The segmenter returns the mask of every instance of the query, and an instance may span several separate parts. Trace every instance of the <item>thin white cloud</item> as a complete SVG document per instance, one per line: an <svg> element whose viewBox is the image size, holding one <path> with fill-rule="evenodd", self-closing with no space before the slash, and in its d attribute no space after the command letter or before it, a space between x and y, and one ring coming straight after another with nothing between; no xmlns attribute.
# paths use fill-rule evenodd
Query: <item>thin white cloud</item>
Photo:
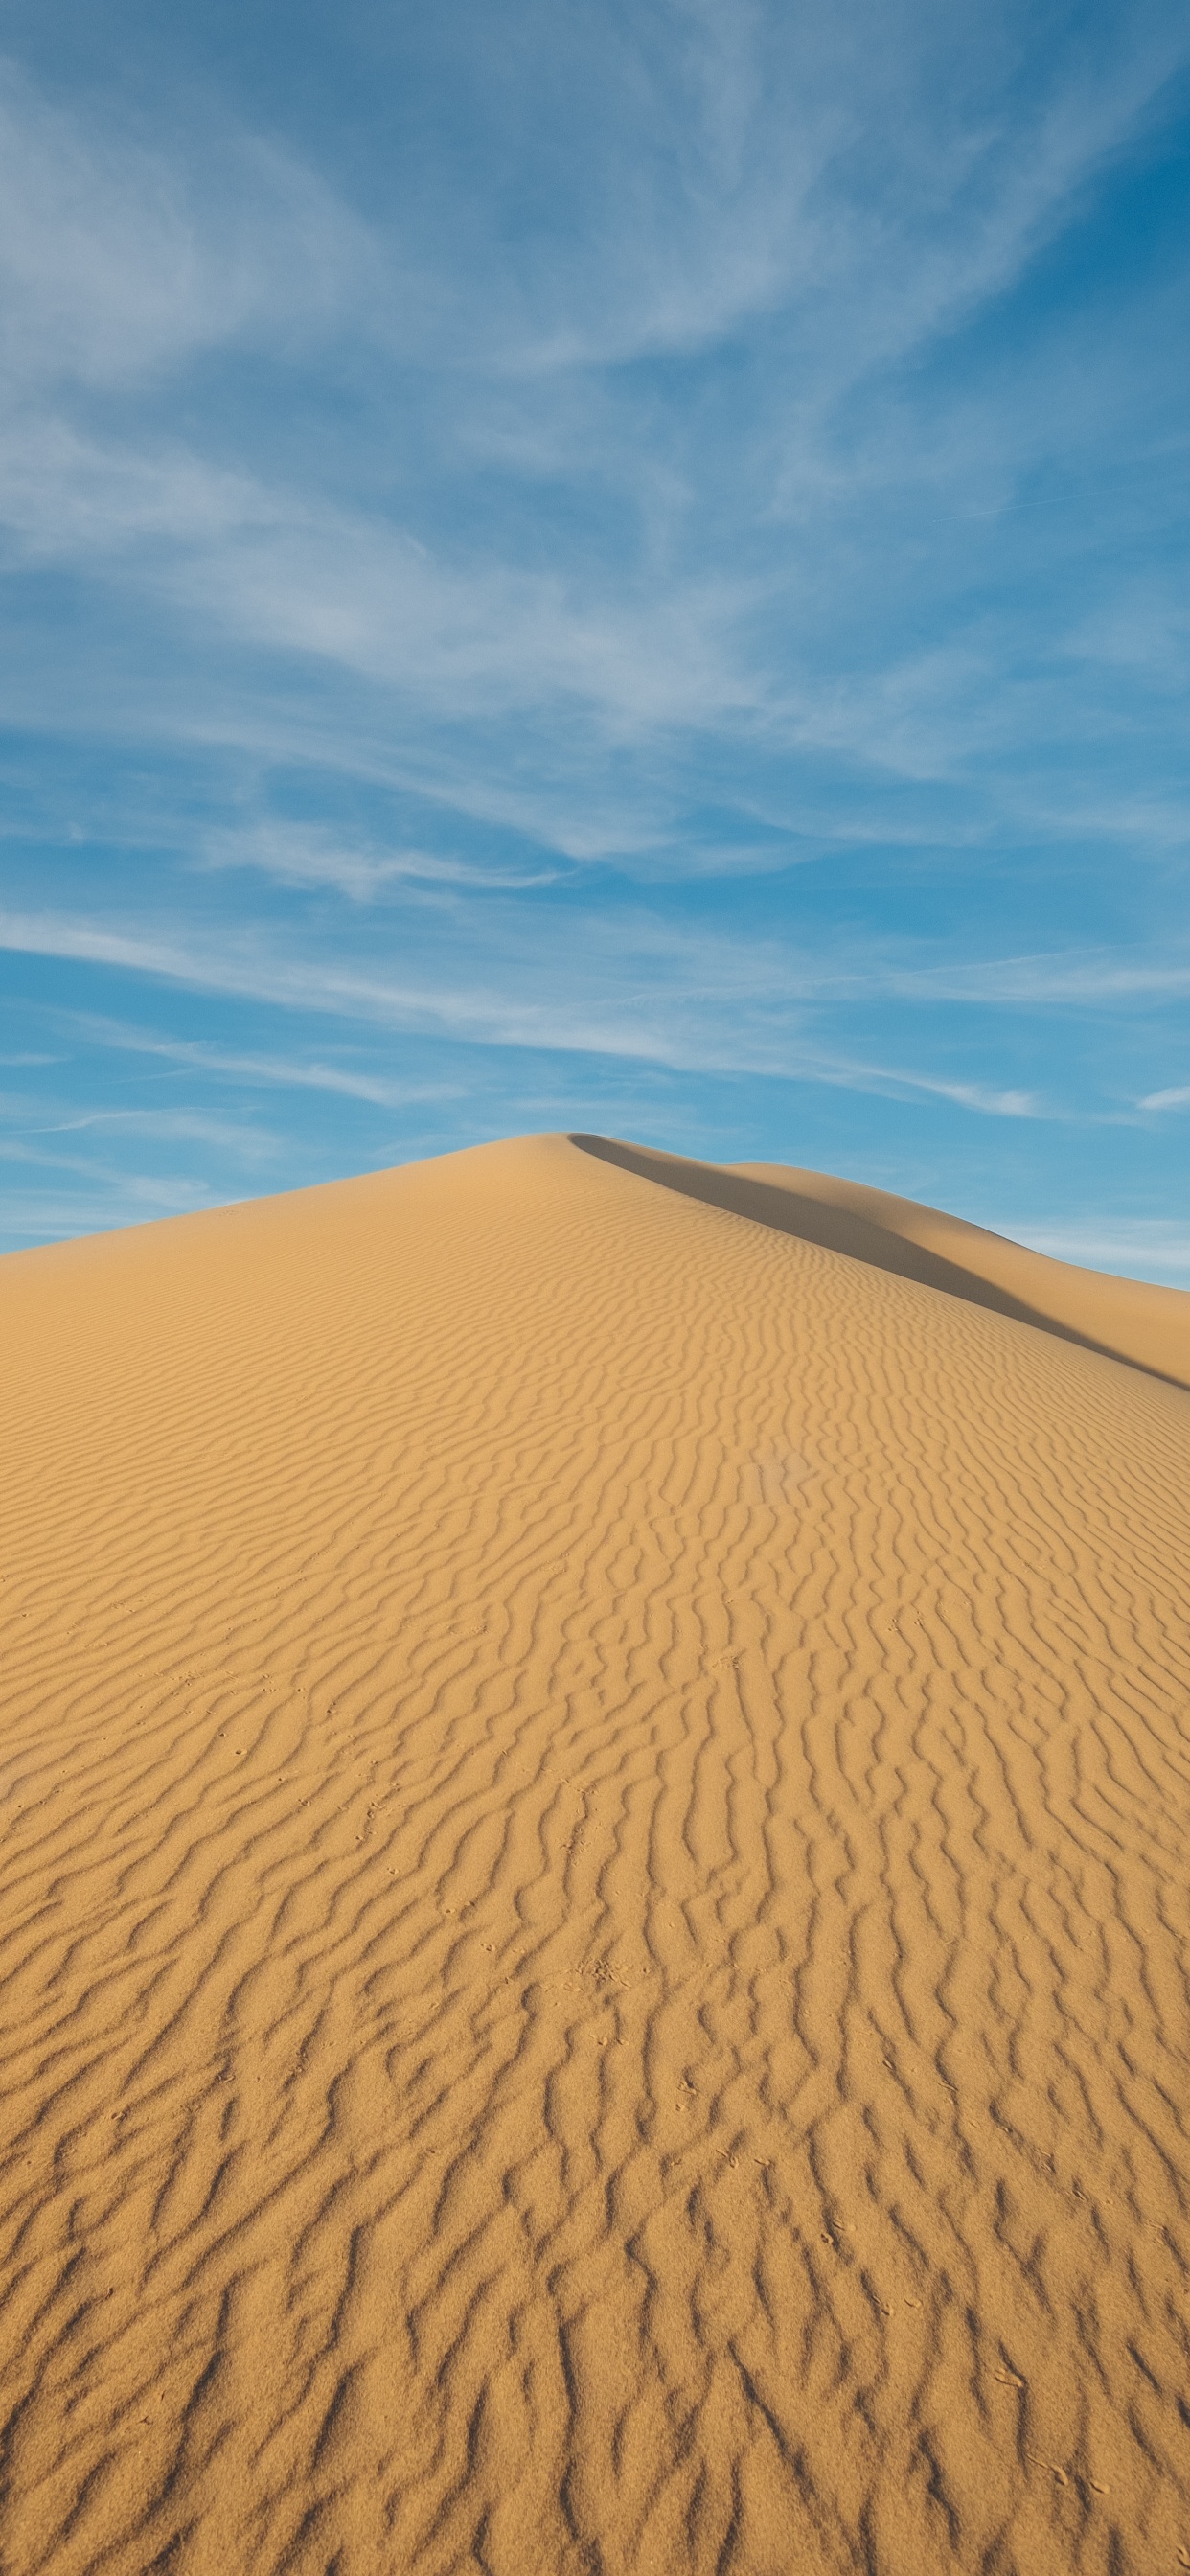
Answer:
<svg viewBox="0 0 1190 2576"><path fill-rule="evenodd" d="M15 1166L75 1175L96 1188L138 1204L145 1203L171 1211L209 1202L212 1193L190 1177L147 1175L123 1169L100 1160L28 1143L18 1137L0 1137L0 1160Z"/></svg>
<svg viewBox="0 0 1190 2576"><path fill-rule="evenodd" d="M558 868L509 870L483 867L416 849L378 850L354 846L341 834L322 827L272 822L211 833L204 846L205 863L214 868L248 868L290 887L330 888L357 903L374 903L391 886L408 883L498 891L522 891L556 882Z"/></svg>
<svg viewBox="0 0 1190 2576"><path fill-rule="evenodd" d="M688 1072L757 1073L1015 1121L1060 1115L1066 1066L1030 1050L1030 1083L1005 1023L990 1048L954 1010L1119 1013L1183 998L1190 984L1184 937L1116 950L1082 884L1049 953L1028 954L1035 917L1010 889L1021 854L1054 843L1103 871L1106 845L1159 858L1188 837L1167 689L1186 657L1174 551L1148 545L1150 392L1178 462L1182 404L1143 278L1133 319L1038 315L947 357L947 336L993 309L1153 119L1190 38L1165 1L1083 37L1005 7L978 16L863 0L843 14L761 0L487 14L466 0L447 117L425 114L424 66L445 36L428 20L409 62L396 20L386 36L394 148L365 167L361 117L335 183L336 117L305 116L309 166L195 89L133 128L119 86L55 107L18 71L0 75L0 506L23 624L5 676L13 726L71 743L71 758L42 763L25 916L9 923L14 946L294 1015L290 1046L159 1051L179 1075L281 1085L394 1111L423 1095L348 1057L355 1028ZM813 881L776 890L773 939L682 931L681 882L825 853L861 852L863 938L818 929L800 952L788 925L845 919ZM906 850L950 881L963 956L893 936ZM586 917L512 899L548 882L555 853L650 877L655 921L601 874ZM345 819L295 827L263 819L271 800ZM1117 490L1134 515L1123 562L1107 525ZM60 863L62 914L32 917ZM315 1052L296 1022L335 1026Z"/></svg>
<svg viewBox="0 0 1190 2576"><path fill-rule="evenodd" d="M934 1097L981 1115L1022 1119L1052 1115L1038 1096L1018 1088L979 1084L867 1061L821 1046L795 1027L789 1009L792 964L771 950L714 940L676 939L646 916L631 926L588 921L581 946L585 960L618 951L618 974L610 986L597 968L594 984L572 969L568 986L559 961L548 1001L536 998L541 959L534 958L531 995L517 990L514 960L493 984L389 980L344 964L321 964L279 953L276 943L239 935L232 948L113 932L67 917L0 915L0 947L137 972L199 990L479 1045L619 1059L678 1070L747 1073L893 1097Z"/></svg>
<svg viewBox="0 0 1190 2576"><path fill-rule="evenodd" d="M911 969L889 966L882 988L891 995L923 1001L1032 1006L1126 1004L1135 1000L1177 1000L1190 993L1190 962L1176 955L1164 959L1097 952L1070 952Z"/></svg>
<svg viewBox="0 0 1190 2576"><path fill-rule="evenodd" d="M48 104L12 64L0 64L0 309L5 317L7 393L64 380L105 387L135 382L245 334L283 347L297 325L326 329L341 317L346 292L361 305L376 282L374 250L364 227L315 174L272 144L231 131L206 137L199 153L163 149Z"/></svg>
<svg viewBox="0 0 1190 2576"><path fill-rule="evenodd" d="M162 548L205 548L238 541L249 528L276 523L283 509L252 477L214 465L179 444L137 445L100 441L58 416L24 415L0 425L0 518L27 564L88 564Z"/></svg>
<svg viewBox="0 0 1190 2576"><path fill-rule="evenodd" d="M166 1143L197 1143L244 1160L261 1161L275 1154L279 1140L269 1131L238 1121L221 1120L188 1110L168 1111L133 1108L103 1108L27 1130L26 1135L69 1135L97 1129L116 1130L134 1137Z"/></svg>
<svg viewBox="0 0 1190 2576"><path fill-rule="evenodd" d="M56 420L19 423L0 434L0 518L29 564L89 563L136 583L149 603L166 601L196 626L287 657L319 661L435 709L441 717L491 718L574 700L594 711L605 726L627 735L755 716L762 688L739 661L731 638L758 586L720 577L615 586L498 563L451 563L387 521L324 504L212 465L180 447L144 449L99 442Z"/></svg>
<svg viewBox="0 0 1190 2576"><path fill-rule="evenodd" d="M883 1088L894 1094L906 1092L924 1094L944 1100L982 1115L1014 1119L1040 1119L1054 1115L1037 1094L1017 1088L1003 1088L975 1083L945 1080L905 1071L855 1067L856 1086L871 1089ZM867 1072L869 1078L861 1086L857 1078L861 1072Z"/></svg>
<svg viewBox="0 0 1190 2576"><path fill-rule="evenodd" d="M437 351L461 434L481 455L493 356L505 381L525 371L524 428L554 439L558 473L584 481L611 455L613 484L634 507L654 468L663 521L689 526L701 499L689 458L642 450L634 402L617 388L626 355L707 344L762 310L797 312L798 376L810 385L812 480L841 472L825 417L841 389L922 341L1015 275L1093 169L1137 128L1188 48L1162 16L1141 12L1128 44L1060 79L1043 68L1035 99L1006 119L988 111L1000 75L979 46L872 8L842 44L796 12L787 29L760 9L724 12L706 1L631 37L600 23L554 31L599 113L576 120L568 188L589 219L527 232L473 279L442 205L417 209L451 287L437 298L454 337ZM987 666L969 645L892 662L879 674L778 686L762 646L743 646L740 626L763 602L767 582L694 567L667 548L640 579L594 580L591 565L531 566L505 538L453 557L374 510L328 502L316 476L262 474L161 435L98 436L66 411L24 410L8 422L0 468L8 524L34 560L116 565L191 622L269 650L316 659L448 715L485 716L574 699L615 732L767 724L789 742L915 777L947 776L991 725ZM131 381L241 337L283 356L300 333L388 334L409 279L400 191L383 245L313 170L231 132L166 150L49 107L12 71L0 91L0 291L8 291L10 346L30 378ZM591 406L558 389L558 419L543 424L541 374L560 377L598 367L609 412L574 446ZM774 455L730 459L752 517L772 511ZM493 62L492 123L522 120L526 150L536 150L533 82L518 105ZM495 164L473 180L477 214L505 184ZM858 185L865 137L874 149L880 185ZM700 471L718 475L725 459L711 440Z"/></svg>
<svg viewBox="0 0 1190 2576"><path fill-rule="evenodd" d="M1147 1095L1139 1101L1138 1106L1143 1111L1157 1111L1190 1105L1190 1085L1180 1085L1159 1090Z"/></svg>
<svg viewBox="0 0 1190 2576"><path fill-rule="evenodd" d="M1161 855L1190 846L1190 803L1183 798L1147 796L1139 792L1120 797L1106 792L1094 802L1071 797L1060 804L1047 804L1041 794L1035 794L1028 809L1036 823L1051 837L1094 843L1101 840L1122 842L1129 850Z"/></svg>
<svg viewBox="0 0 1190 2576"><path fill-rule="evenodd" d="M445 562L397 530L342 514L311 514L304 522L247 530L233 548L197 551L178 571L174 585L188 609L261 646L317 657L452 716L458 711L489 718L574 700L597 711L604 725L628 736L672 725L690 726L754 713L758 682L737 664L730 637L748 603L748 586L723 577L630 585L592 595L589 586L556 573Z"/></svg>
<svg viewBox="0 0 1190 2576"><path fill-rule="evenodd" d="M683 1041L666 1031L654 995L618 992L612 1000L560 993L544 1001L518 994L501 978L490 984L451 984L430 977L400 981L362 972L350 963L318 963L280 953L276 942L242 932L231 945L112 931L94 923L62 916L0 914L0 948L140 973L196 990L482 1044L619 1056L660 1063L736 1062L736 1053L712 1048L696 1030Z"/></svg>
<svg viewBox="0 0 1190 2576"><path fill-rule="evenodd" d="M1121 43L1071 59L1034 45L1029 89L1007 101L1009 31L904 12L862 5L834 23L817 11L701 6L662 16L645 10L631 35L610 18L551 23L550 61L570 68L551 104L551 126L573 120L563 201L569 221L557 221L557 178L539 231L530 226L510 264L505 227L492 227L502 259L486 256L483 235L460 234L455 251L475 275L468 315L483 351L495 343L505 371L536 375L613 367L644 356L700 349L764 315L797 311L802 411L950 327L973 304L1005 290L1061 221L1077 189L1142 124L1187 56L1185 34L1161 11L1142 11ZM476 25L473 77L491 80L493 123L505 122L508 164L533 170L542 100L521 59L520 101L511 99Z"/></svg>
<svg viewBox="0 0 1190 2576"><path fill-rule="evenodd" d="M919 1003L1050 1004L1181 998L1190 988L1190 963L1072 953L912 967L875 943L858 959L678 929L646 912L627 920L590 918L566 933L584 961L602 951L619 961L616 998L632 1006L626 975L633 957L651 982L640 990L641 1002L655 994L657 970L668 968L700 1003L724 1003L734 1011L742 1000L785 1003L888 999ZM468 1006L499 1021L504 1005L480 989L466 1002L457 988L367 975L350 961L314 963L285 949L261 927L245 927L233 942L124 930L72 914L0 911L0 948L131 970L205 990L249 994L260 1000L349 1010L370 999L377 1017L439 1010L444 1018ZM553 1005L514 1004L518 1019L555 1022Z"/></svg>
<svg viewBox="0 0 1190 2576"><path fill-rule="evenodd" d="M994 1230L1053 1258L1078 1265L1176 1286L1190 1283L1190 1231L1175 1221L1137 1218L1038 1226L1027 1220L995 1224Z"/></svg>
<svg viewBox="0 0 1190 2576"><path fill-rule="evenodd" d="M90 1014L59 1014L58 1019L90 1042L119 1051L152 1057L204 1074L291 1089L320 1091L388 1109L461 1098L464 1088L457 1084L392 1080L348 1068L270 1054L229 1050L204 1042L168 1038Z"/></svg>
<svg viewBox="0 0 1190 2576"><path fill-rule="evenodd" d="M195 1212L238 1195L224 1183L217 1191L189 1175L118 1170L98 1161L43 1151L35 1153L0 1138L0 1158L9 1168L0 1202L0 1248L17 1250L73 1236L86 1235Z"/></svg>

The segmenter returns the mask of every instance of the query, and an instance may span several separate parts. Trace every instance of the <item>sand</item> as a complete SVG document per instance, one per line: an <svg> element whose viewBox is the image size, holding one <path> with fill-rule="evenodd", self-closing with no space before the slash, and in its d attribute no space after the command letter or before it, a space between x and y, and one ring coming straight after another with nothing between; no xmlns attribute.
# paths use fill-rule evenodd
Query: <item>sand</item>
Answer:
<svg viewBox="0 0 1190 2576"><path fill-rule="evenodd" d="M1190 1298L1094 1279L927 1210L803 1172L726 1172L548 1136L0 1262L4 1362L0 2265L3 2573L626 2576L626 2571L1123 2576L1190 2565L1190 1510Z"/></svg>

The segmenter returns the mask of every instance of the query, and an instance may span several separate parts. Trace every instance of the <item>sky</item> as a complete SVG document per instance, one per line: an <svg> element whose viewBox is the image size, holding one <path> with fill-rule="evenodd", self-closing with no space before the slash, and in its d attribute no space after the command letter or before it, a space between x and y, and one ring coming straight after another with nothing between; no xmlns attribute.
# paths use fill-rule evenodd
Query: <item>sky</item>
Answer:
<svg viewBox="0 0 1190 2576"><path fill-rule="evenodd" d="M1190 18L1168 0L1044 9L992 0L780 0L439 0L432 11L361 1L8 1L0 68L0 1248L122 1226L545 1129L588 1128L711 1158L803 1164L905 1192L1077 1261L1190 1287L1190 759Z"/></svg>

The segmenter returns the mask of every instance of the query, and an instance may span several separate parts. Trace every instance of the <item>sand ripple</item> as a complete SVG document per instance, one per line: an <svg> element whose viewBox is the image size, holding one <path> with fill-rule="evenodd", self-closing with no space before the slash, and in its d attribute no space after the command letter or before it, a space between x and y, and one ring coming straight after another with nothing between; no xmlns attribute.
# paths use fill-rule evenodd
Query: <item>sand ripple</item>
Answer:
<svg viewBox="0 0 1190 2576"><path fill-rule="evenodd" d="M4 2576L307 2571L316 2576L627 2576L627 2570L1123 2575L1190 2564L1190 1883L1190 1396L1075 1343L543 1139L4 1262L0 1314L14 1380L4 1435L0 2257Z"/></svg>

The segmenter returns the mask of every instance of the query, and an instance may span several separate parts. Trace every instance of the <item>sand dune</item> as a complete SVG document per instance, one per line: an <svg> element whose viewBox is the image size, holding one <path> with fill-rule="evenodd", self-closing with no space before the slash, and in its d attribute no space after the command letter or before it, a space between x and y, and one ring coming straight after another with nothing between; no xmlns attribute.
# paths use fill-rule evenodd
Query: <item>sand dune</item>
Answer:
<svg viewBox="0 0 1190 2576"><path fill-rule="evenodd" d="M710 1174L546 1137L0 1263L4 1354L2 2148L3 2576L308 2571L308 2576L627 2576L627 2571L1128 2576L1190 2565L1190 1633L1190 1368L1189 1300L1088 1278L946 1219L803 1173Z"/></svg>
<svg viewBox="0 0 1190 2576"><path fill-rule="evenodd" d="M687 1195L901 1276L960 1297L1190 1387L1190 1302L1185 1293L1066 1265L941 1211L853 1182L801 1169L768 1165L713 1166L599 1137L575 1137L573 1141L594 1155Z"/></svg>

